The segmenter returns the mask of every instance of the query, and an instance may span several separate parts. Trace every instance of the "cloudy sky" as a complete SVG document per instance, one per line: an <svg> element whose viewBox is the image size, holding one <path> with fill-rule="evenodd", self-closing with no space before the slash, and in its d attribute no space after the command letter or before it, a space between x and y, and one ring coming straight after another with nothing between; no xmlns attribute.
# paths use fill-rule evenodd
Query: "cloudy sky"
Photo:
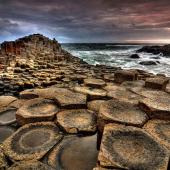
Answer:
<svg viewBox="0 0 170 170"><path fill-rule="evenodd" d="M161 42L170 43L170 0L0 0L0 42L7 40L12 40L21 36L33 33L41 33L52 38L54 37L61 42Z"/></svg>

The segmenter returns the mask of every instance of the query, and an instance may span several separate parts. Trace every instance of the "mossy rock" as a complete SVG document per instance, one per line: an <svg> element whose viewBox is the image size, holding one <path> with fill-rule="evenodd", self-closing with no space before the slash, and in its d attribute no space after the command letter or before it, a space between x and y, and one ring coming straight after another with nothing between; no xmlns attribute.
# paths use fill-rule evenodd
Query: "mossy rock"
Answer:
<svg viewBox="0 0 170 170"><path fill-rule="evenodd" d="M63 139L59 145L55 146L49 155L48 160L48 164L58 170L64 169L75 170L85 170L89 169L89 170L96 166L98 152L96 148L96 135L92 135L94 136L81 137L73 136L68 136Z"/></svg>
<svg viewBox="0 0 170 170"><path fill-rule="evenodd" d="M5 154L12 160L15 161L37 160L41 159L50 149L62 139L62 135L59 133L59 129L58 128L54 123L50 122L40 122L38 123L33 123L27 124L24 126L20 128L11 136L4 141L3 146Z"/></svg>
<svg viewBox="0 0 170 170"><path fill-rule="evenodd" d="M106 167L118 168L122 169L147 170L167 170L168 166L169 159L169 155L166 149L163 147L156 141L147 133L143 130L139 128L114 124L109 124L105 126L105 127L101 145L98 159L100 163L101 166Z"/></svg>
<svg viewBox="0 0 170 170"><path fill-rule="evenodd" d="M65 132L70 133L92 133L96 132L97 121L96 114L95 116L94 112L84 109L76 109L78 110L72 109L74 110L65 110L58 113L56 117L56 123L60 125Z"/></svg>
<svg viewBox="0 0 170 170"><path fill-rule="evenodd" d="M38 98L34 99L32 99L27 101L23 106L19 108L16 114L16 117L17 121L20 125L24 125L24 124L37 122L46 121L52 121L54 118L56 113L59 112L59 109L57 105L54 101L46 99Z"/></svg>

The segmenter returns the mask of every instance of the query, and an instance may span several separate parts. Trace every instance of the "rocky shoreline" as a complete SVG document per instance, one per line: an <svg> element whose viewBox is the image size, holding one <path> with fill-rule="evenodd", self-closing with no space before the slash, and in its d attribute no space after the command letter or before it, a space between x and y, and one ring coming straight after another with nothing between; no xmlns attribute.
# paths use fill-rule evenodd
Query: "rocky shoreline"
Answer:
<svg viewBox="0 0 170 170"><path fill-rule="evenodd" d="M36 34L19 39L14 42L6 42L2 44L0 52L1 66L0 126L0 169L15 170L27 170L34 169L41 170L54 169L85 170L89 169L100 170L110 169L137 170L168 170L169 166L170 150L169 134L170 130L170 88L169 77L162 75L154 75L141 70L123 70L119 68L101 65L93 66L86 63L63 50L60 45L56 40L51 40L39 34Z"/></svg>

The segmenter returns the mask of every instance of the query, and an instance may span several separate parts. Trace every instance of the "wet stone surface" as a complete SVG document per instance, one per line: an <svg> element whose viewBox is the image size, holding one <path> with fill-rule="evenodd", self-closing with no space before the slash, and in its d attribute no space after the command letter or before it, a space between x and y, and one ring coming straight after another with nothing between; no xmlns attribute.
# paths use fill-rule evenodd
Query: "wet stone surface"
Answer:
<svg viewBox="0 0 170 170"><path fill-rule="evenodd" d="M40 122L38 123L34 123L28 124L18 129L14 134L4 141L3 146L5 154L11 159L17 161L34 160L38 160L44 156L55 144L61 140L62 136L63 135L59 134L59 130L55 124L50 122Z"/></svg>
<svg viewBox="0 0 170 170"><path fill-rule="evenodd" d="M15 128L8 126L0 126L0 144L4 142L7 138L13 134L16 130Z"/></svg>
<svg viewBox="0 0 170 170"><path fill-rule="evenodd" d="M102 137L102 142L98 159L99 159L101 165L107 167L119 168L126 169L140 169L151 170L149 169L158 170L167 170L169 155L165 149L145 132L138 128L118 125L114 124L110 124L106 126L105 126L103 138Z"/></svg>
<svg viewBox="0 0 170 170"><path fill-rule="evenodd" d="M98 152L96 148L96 135L92 136L82 137L71 136L69 137L65 137L61 143L55 147L54 148L51 152L48 158L48 164L58 170L62 169L67 170L92 170L96 165Z"/></svg>
<svg viewBox="0 0 170 170"><path fill-rule="evenodd" d="M16 122L16 113L17 109L13 108L7 108L9 109L5 109L5 110L0 112L0 125L8 125L12 124Z"/></svg>

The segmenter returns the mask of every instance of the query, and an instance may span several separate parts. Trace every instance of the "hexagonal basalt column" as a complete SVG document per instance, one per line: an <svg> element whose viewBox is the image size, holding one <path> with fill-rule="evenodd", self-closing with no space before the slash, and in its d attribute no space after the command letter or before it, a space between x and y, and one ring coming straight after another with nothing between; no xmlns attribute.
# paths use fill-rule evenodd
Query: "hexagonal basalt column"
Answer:
<svg viewBox="0 0 170 170"><path fill-rule="evenodd" d="M119 125L115 124L109 124L105 126L105 127L101 145L99 154L98 159L100 163L101 166L105 167L109 167L132 170L131 169L137 170L141 169L142 170L167 170L168 167L169 155L166 149L164 148L151 137L151 136L141 129L135 127Z"/></svg>
<svg viewBox="0 0 170 170"><path fill-rule="evenodd" d="M96 165L98 152L96 148L96 135L92 135L94 136L80 137L74 136L70 136L64 137L64 139L58 145L53 148L48 157L48 164L56 169L60 169L79 170L85 170L89 169L90 170Z"/></svg>
<svg viewBox="0 0 170 170"><path fill-rule="evenodd" d="M58 113L57 116L56 123L57 123L68 133L94 133L96 131L96 127L97 119L95 114L91 111L84 109L80 109L76 110L66 110Z"/></svg>
<svg viewBox="0 0 170 170"><path fill-rule="evenodd" d="M25 162L17 163L13 164L10 168L7 169L9 170L54 170L53 168L45 164L38 161L25 161L27 162L23 161Z"/></svg>
<svg viewBox="0 0 170 170"><path fill-rule="evenodd" d="M90 87L82 86L78 86L74 88L74 90L80 93L86 94L87 95L89 100L93 100L97 99L95 100L99 99L103 99L107 98L107 91L103 90L104 89L99 89Z"/></svg>
<svg viewBox="0 0 170 170"><path fill-rule="evenodd" d="M96 88L100 88L104 86L105 86L106 83L104 83L106 82L101 79L87 78L89 79L84 79L84 84L88 86Z"/></svg>
<svg viewBox="0 0 170 170"><path fill-rule="evenodd" d="M136 126L141 128L148 119L148 116L136 106L135 106L132 104L126 102L122 102L117 100L111 100L102 104L100 107L98 119L98 147L99 147L101 140L102 135L103 133L103 129L105 125L105 124L112 123L116 122L122 124Z"/></svg>
<svg viewBox="0 0 170 170"><path fill-rule="evenodd" d="M144 129L150 134L158 141L168 149L170 153L170 121L162 120L154 119L156 120L151 120L147 122L144 126Z"/></svg>
<svg viewBox="0 0 170 170"><path fill-rule="evenodd" d="M4 141L3 145L4 151L7 156L14 161L37 160L38 160L42 158L51 148L61 140L62 136L63 135L59 134L59 130L57 126L53 123L49 122L40 122L38 123L31 123L24 126L18 129L14 134Z"/></svg>
<svg viewBox="0 0 170 170"><path fill-rule="evenodd" d="M0 125L8 125L12 124L16 122L16 113L17 109L13 108L7 108L2 111L0 111Z"/></svg>
<svg viewBox="0 0 170 170"><path fill-rule="evenodd" d="M170 98L159 96L160 97L155 97L151 99L147 98L143 99L144 100L139 101L139 107L148 114L150 118L154 118L163 119L168 120L166 119L170 120Z"/></svg>
<svg viewBox="0 0 170 170"><path fill-rule="evenodd" d="M16 118L18 123L22 125L29 123L31 123L43 121L52 121L54 118L56 113L59 112L59 109L55 102L51 100L39 98L35 99L33 99L26 102L23 106L19 108L16 114Z"/></svg>

